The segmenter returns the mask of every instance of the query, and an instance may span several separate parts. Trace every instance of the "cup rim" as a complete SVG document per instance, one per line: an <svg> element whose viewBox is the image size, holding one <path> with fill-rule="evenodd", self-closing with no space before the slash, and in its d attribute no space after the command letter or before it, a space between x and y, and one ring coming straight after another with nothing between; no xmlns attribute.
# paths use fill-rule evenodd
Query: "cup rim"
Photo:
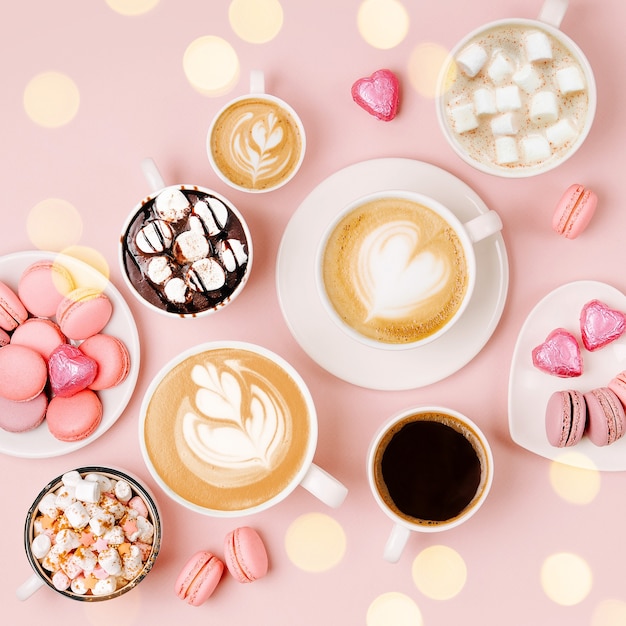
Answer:
<svg viewBox="0 0 626 626"><path fill-rule="evenodd" d="M172 184L161 188L149 194L136 204L127 217L121 231L118 248L118 261L123 279L129 290L137 300L149 309L170 318L192 319L204 317L217 313L235 300L248 282L254 257L252 237L246 220L234 203L222 194L210 188L202 186L189 184ZM183 191L198 192L213 196L225 204L239 221L246 237L248 254L246 270L241 280L229 297L215 306L206 308L201 311L192 313L184 313L169 311L150 302L141 295L130 279L126 270L124 244L129 228L139 213L147 203L152 201L162 192L170 188Z"/></svg>
<svg viewBox="0 0 626 626"><path fill-rule="evenodd" d="M137 477L127 471L108 466L92 465L79 467L67 471L76 471L81 474L96 473L121 478L129 482L133 490L142 498L149 510L154 528L154 538L150 555L144 564L139 575L122 587L110 594L100 596L76 594L69 589L61 590L54 587L50 577L43 572L41 565L32 552L31 548L32 536L32 527L36 516L39 503L46 494L61 486L63 477L66 472L50 480L46 486L42 488L31 504L27 513L24 525L24 545L27 558L35 574L49 587L55 592L76 601L93 602L105 601L116 598L135 588L147 575L152 569L160 551L162 539L162 524L160 512L156 499L148 487Z"/></svg>
<svg viewBox="0 0 626 626"><path fill-rule="evenodd" d="M461 318L473 296L476 279L476 271L477 267L474 246L462 222L452 210L436 199L422 193L399 189L389 189L366 194L355 199L342 207L324 229L315 254L315 273L316 291L325 311L337 326L352 339L370 348L388 351L399 351L418 348L434 341L450 330ZM342 320L332 304L326 292L323 276L322 263L327 242L333 232L342 219L366 203L388 197L395 197L407 199L437 212L452 225L463 246L468 268L468 281L466 293L460 306L455 313L442 328L428 336L415 341L397 344L384 342L364 336Z"/></svg>
<svg viewBox="0 0 626 626"><path fill-rule="evenodd" d="M301 117L290 104L281 98L273 94L262 92L250 92L231 99L222 106L213 117L210 123L205 142L208 159L212 169L222 182L239 191L255 194L266 193L280 189L293 179L300 169L304 160L307 142L305 129ZM274 103L287 111L297 125L300 135L300 153L297 162L288 175L276 185L260 189L249 188L238 184L232 181L224 174L215 161L211 147L211 140L216 123L227 109L236 104L251 99L263 99Z"/></svg>
<svg viewBox="0 0 626 626"><path fill-rule="evenodd" d="M527 178L548 172L563 164L578 151L588 136L594 123L597 106L597 87L594 73L588 58L578 44L562 30L551 24L536 18L511 17L491 21L475 28L459 39L448 54L439 72L436 90L436 113L441 131L449 145L461 159L479 171L504 178ZM470 156L455 139L454 132L449 126L445 112L445 91L444 86L447 74L458 52L473 39L489 30L509 25L525 26L546 31L570 49L584 73L587 86L589 104L584 124L576 139L565 154L557 159L550 159L543 164L526 167L512 168L500 167L496 164L486 163Z"/></svg>
<svg viewBox="0 0 626 626"><path fill-rule="evenodd" d="M494 468L494 461L492 449L485 434L474 421L461 412L451 408L437 405L426 405L407 408L396 413L390 417L378 428L370 442L367 454L367 464L366 468L368 484L375 501L384 514L395 523L412 531L421 532L439 532L453 528L468 520L481 508L489 493L493 482ZM393 426L409 416L426 413L441 413L459 421L472 432L480 443L487 461L486 474L479 489L481 494L475 495L470 503L471 507L465 509L452 519L431 525L416 523L402 517L389 508L382 498L376 486L374 476L374 458L379 445L383 437Z"/></svg>
<svg viewBox="0 0 626 626"><path fill-rule="evenodd" d="M207 516L219 518L231 518L247 516L266 510L285 499L302 481L313 462L318 440L318 424L316 408L311 392L300 374L286 359L269 349L251 342L232 340L217 340L196 345L180 353L163 366L150 382L142 399L139 414L138 426L140 450L145 464L151 476L168 497L190 510ZM191 357L201 353L222 348L232 348L255 353L272 361L280 367L293 379L303 396L309 411L309 435L307 447L299 468L288 485L269 499L259 504L241 509L229 510L214 509L198 505L182 497L168 485L159 473L153 463L145 441L145 427L148 406L154 392L172 368Z"/></svg>

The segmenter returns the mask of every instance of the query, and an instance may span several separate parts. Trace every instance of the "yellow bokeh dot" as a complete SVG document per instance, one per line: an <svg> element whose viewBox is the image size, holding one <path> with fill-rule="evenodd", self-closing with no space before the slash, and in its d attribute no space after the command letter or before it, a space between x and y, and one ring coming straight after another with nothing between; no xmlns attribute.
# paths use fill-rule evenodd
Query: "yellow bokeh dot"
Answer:
<svg viewBox="0 0 626 626"><path fill-rule="evenodd" d="M405 7L397 0L363 0L358 10L357 21L358 30L365 41L377 49L390 49L401 43L408 33L410 19Z"/></svg>
<svg viewBox="0 0 626 626"><path fill-rule="evenodd" d="M440 73L449 56L448 50L442 46L432 43L425 43L417 46L413 51L409 60L409 79L414 89L422 96L433 98L437 95L437 87Z"/></svg>
<svg viewBox="0 0 626 626"><path fill-rule="evenodd" d="M345 553L346 547L346 535L340 524L330 516L320 513L309 513L301 516L294 520L286 532L285 541L285 549L290 560L300 569L310 572L322 572L331 569L341 561Z"/></svg>
<svg viewBox="0 0 626 626"><path fill-rule="evenodd" d="M423 621L419 608L412 599L404 594L397 592L389 592L379 596L369 605L366 617L366 626L423 626Z"/></svg>
<svg viewBox="0 0 626 626"><path fill-rule="evenodd" d="M550 467L550 481L553 488L558 495L566 501L575 504L588 504L594 500L600 489L601 475L590 458L578 452L570 451L564 453L553 462Z"/></svg>
<svg viewBox="0 0 626 626"><path fill-rule="evenodd" d="M41 201L28 212L26 223L29 238L35 248L56 252L75 244L79 241L83 231L83 223L80 215L73 205L63 199L52 198Z"/></svg>
<svg viewBox="0 0 626 626"><path fill-rule="evenodd" d="M131 16L140 15L148 12L154 8L159 2L159 0L106 0L107 5L116 12L126 16Z"/></svg>
<svg viewBox="0 0 626 626"><path fill-rule="evenodd" d="M184 54L183 63L184 72L191 85L203 95L216 96L224 94L231 90L239 78L240 67L237 55L233 47L225 40L216 36L203 36L194 40L187 48Z"/></svg>
<svg viewBox="0 0 626 626"><path fill-rule="evenodd" d="M108 263L102 253L93 248L85 246L75 245L67 248L61 251L59 259L71 272L77 286L86 286L104 291L109 282L110 270ZM71 263L75 260L81 263ZM83 265L89 266L87 269Z"/></svg>
<svg viewBox="0 0 626 626"><path fill-rule="evenodd" d="M464 587L467 577L467 567L462 557L453 549L443 545L434 545L421 551L413 561L412 570L413 581L417 587L424 595L437 600L447 600L457 595Z"/></svg>
<svg viewBox="0 0 626 626"><path fill-rule="evenodd" d="M229 9L229 18L231 26L237 35L245 41L252 43L265 43L275 38L281 30L283 23L283 10L279 0L232 0Z"/></svg>
<svg viewBox="0 0 626 626"><path fill-rule="evenodd" d="M80 103L80 93L74 81L65 74L57 72L46 72L37 75L31 79L24 90L23 99L24 108L29 118L37 124L47 128L57 128L70 122L77 114Z"/></svg>
<svg viewBox="0 0 626 626"><path fill-rule="evenodd" d="M600 603L593 612L591 626L624 626L626 623L626 602L618 600L609 599Z"/></svg>
<svg viewBox="0 0 626 626"><path fill-rule="evenodd" d="M592 588L592 572L586 561L578 555L570 553L557 553L546 558L541 569L541 584L546 595L557 604L565 606L572 606L579 603L586 598Z"/></svg>

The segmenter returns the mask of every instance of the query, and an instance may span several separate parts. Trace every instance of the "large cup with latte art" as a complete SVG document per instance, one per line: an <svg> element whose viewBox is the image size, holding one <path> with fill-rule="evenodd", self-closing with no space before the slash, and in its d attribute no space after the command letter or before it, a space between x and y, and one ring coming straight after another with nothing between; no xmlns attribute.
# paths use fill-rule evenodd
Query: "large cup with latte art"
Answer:
<svg viewBox="0 0 626 626"><path fill-rule="evenodd" d="M306 140L302 122L292 107L279 98L265 93L264 76L261 71L256 70L251 73L250 94L239 97L225 105L215 116L207 135L207 149L209 160L214 170L221 179L234 188L249 192L265 192L274 190L286 184L298 171L304 157Z"/></svg>
<svg viewBox="0 0 626 626"><path fill-rule="evenodd" d="M282 500L300 484L331 507L339 506L347 494L346 487L313 463L318 430L315 406L305 383L291 365L274 353L257 345L240 342L214 342L201 345L182 354L163 368L150 385L143 402L140 423L140 441L145 462L158 483L173 499L191 509L204 514L227 517L259 512Z"/></svg>
<svg viewBox="0 0 626 626"><path fill-rule="evenodd" d="M489 211L464 224L447 208L433 199L420 194L403 191L384 191L358 199L344 208L326 230L317 252L316 275L319 295L328 313L347 334L366 345L378 348L412 348L432 341L451 328L464 312L471 298L476 279L475 243L499 231L503 226L496 211Z"/></svg>

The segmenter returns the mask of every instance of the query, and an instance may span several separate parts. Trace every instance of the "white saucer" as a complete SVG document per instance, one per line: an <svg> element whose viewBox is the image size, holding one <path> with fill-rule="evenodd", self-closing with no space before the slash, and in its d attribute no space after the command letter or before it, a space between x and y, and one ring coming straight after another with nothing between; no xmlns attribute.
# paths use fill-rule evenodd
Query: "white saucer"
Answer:
<svg viewBox="0 0 626 626"><path fill-rule="evenodd" d="M339 378L362 387L383 390L398 390L418 388L443 379L460 369L479 353L491 336L501 317L508 289L508 261L502 235L494 235L475 245L478 275L473 297L461 320L442 337L424 346L403 350L385 350L366 346L347 336L326 313L315 287L315 256L324 229L342 207L363 195L382 190L402 189L423 193L441 202L453 211L463 222L489 210L485 204L470 187L448 172L428 163L399 158L384 158L361 162L340 170L323 181L305 198L288 223L280 245L277 261L277 287L281 308L290 330L303 349L322 367Z"/></svg>
<svg viewBox="0 0 626 626"><path fill-rule="evenodd" d="M582 344L579 318L582 307L591 300L597 299L617 310L626 311L626 296L617 289L602 282L590 281L578 281L563 285L548 294L534 307L522 327L514 350L509 381L509 428L512 439L520 446L543 457L579 467L618 471L626 470L626 436L609 446L597 447L585 437L573 447L562 449L551 446L547 441L545 429L545 410L550 395L557 390L576 389L584 393L596 387L604 387L617 374L626 368L626 335L598 350L589 353ZM532 350L543 342L555 328L564 328L572 333L578 340L583 361L583 372L580 377L560 378L537 369L532 362Z"/></svg>
<svg viewBox="0 0 626 626"><path fill-rule="evenodd" d="M103 332L117 337L124 342L129 352L131 367L126 379L119 385L110 389L97 392L103 406L103 416L100 424L94 433L85 439L74 442L65 442L58 440L51 435L45 422L33 430L22 433L12 433L0 429L0 452L11 456L29 458L45 458L63 455L74 451L87 445L105 433L118 419L130 400L138 377L140 353L138 331L130 309L118 290L95 269L89 265L69 256L62 255L61 260L62 264L69 269L78 286L103 286L103 291L110 299L113 305L113 314ZM60 256L54 253L35 251L27 251L0 257L0 279L15 290L22 272L34 262L44 259L54 260Z"/></svg>

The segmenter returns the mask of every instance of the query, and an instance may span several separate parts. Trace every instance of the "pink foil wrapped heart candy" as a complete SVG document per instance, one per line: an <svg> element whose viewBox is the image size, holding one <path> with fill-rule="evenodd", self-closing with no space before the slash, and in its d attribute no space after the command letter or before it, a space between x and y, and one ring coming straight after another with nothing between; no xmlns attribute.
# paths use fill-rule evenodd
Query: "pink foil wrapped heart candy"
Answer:
<svg viewBox="0 0 626 626"><path fill-rule="evenodd" d="M561 328L557 328L551 332L543 343L533 349L532 354L532 360L535 367L552 375L564 378L581 376L583 369L583 364L579 345L575 337L568 330Z"/></svg>
<svg viewBox="0 0 626 626"><path fill-rule="evenodd" d="M393 119L397 113L399 98L399 82L394 73L387 69L382 69L375 72L368 77L358 79L352 86L351 92L354 101L365 110L380 120L385 121L389 121Z"/></svg>
<svg viewBox="0 0 626 626"><path fill-rule="evenodd" d="M599 349L622 336L626 330L626 315L622 312L612 309L604 303L598 300L592 300L583 306L580 316L580 325L582 340L583 344L587 350L592 351Z"/></svg>
<svg viewBox="0 0 626 626"><path fill-rule="evenodd" d="M78 348L70 344L61 344L51 354L48 361L48 371L51 388L54 395L62 397L69 397L88 387L94 380L97 373L97 364L94 359L86 355Z"/></svg>

